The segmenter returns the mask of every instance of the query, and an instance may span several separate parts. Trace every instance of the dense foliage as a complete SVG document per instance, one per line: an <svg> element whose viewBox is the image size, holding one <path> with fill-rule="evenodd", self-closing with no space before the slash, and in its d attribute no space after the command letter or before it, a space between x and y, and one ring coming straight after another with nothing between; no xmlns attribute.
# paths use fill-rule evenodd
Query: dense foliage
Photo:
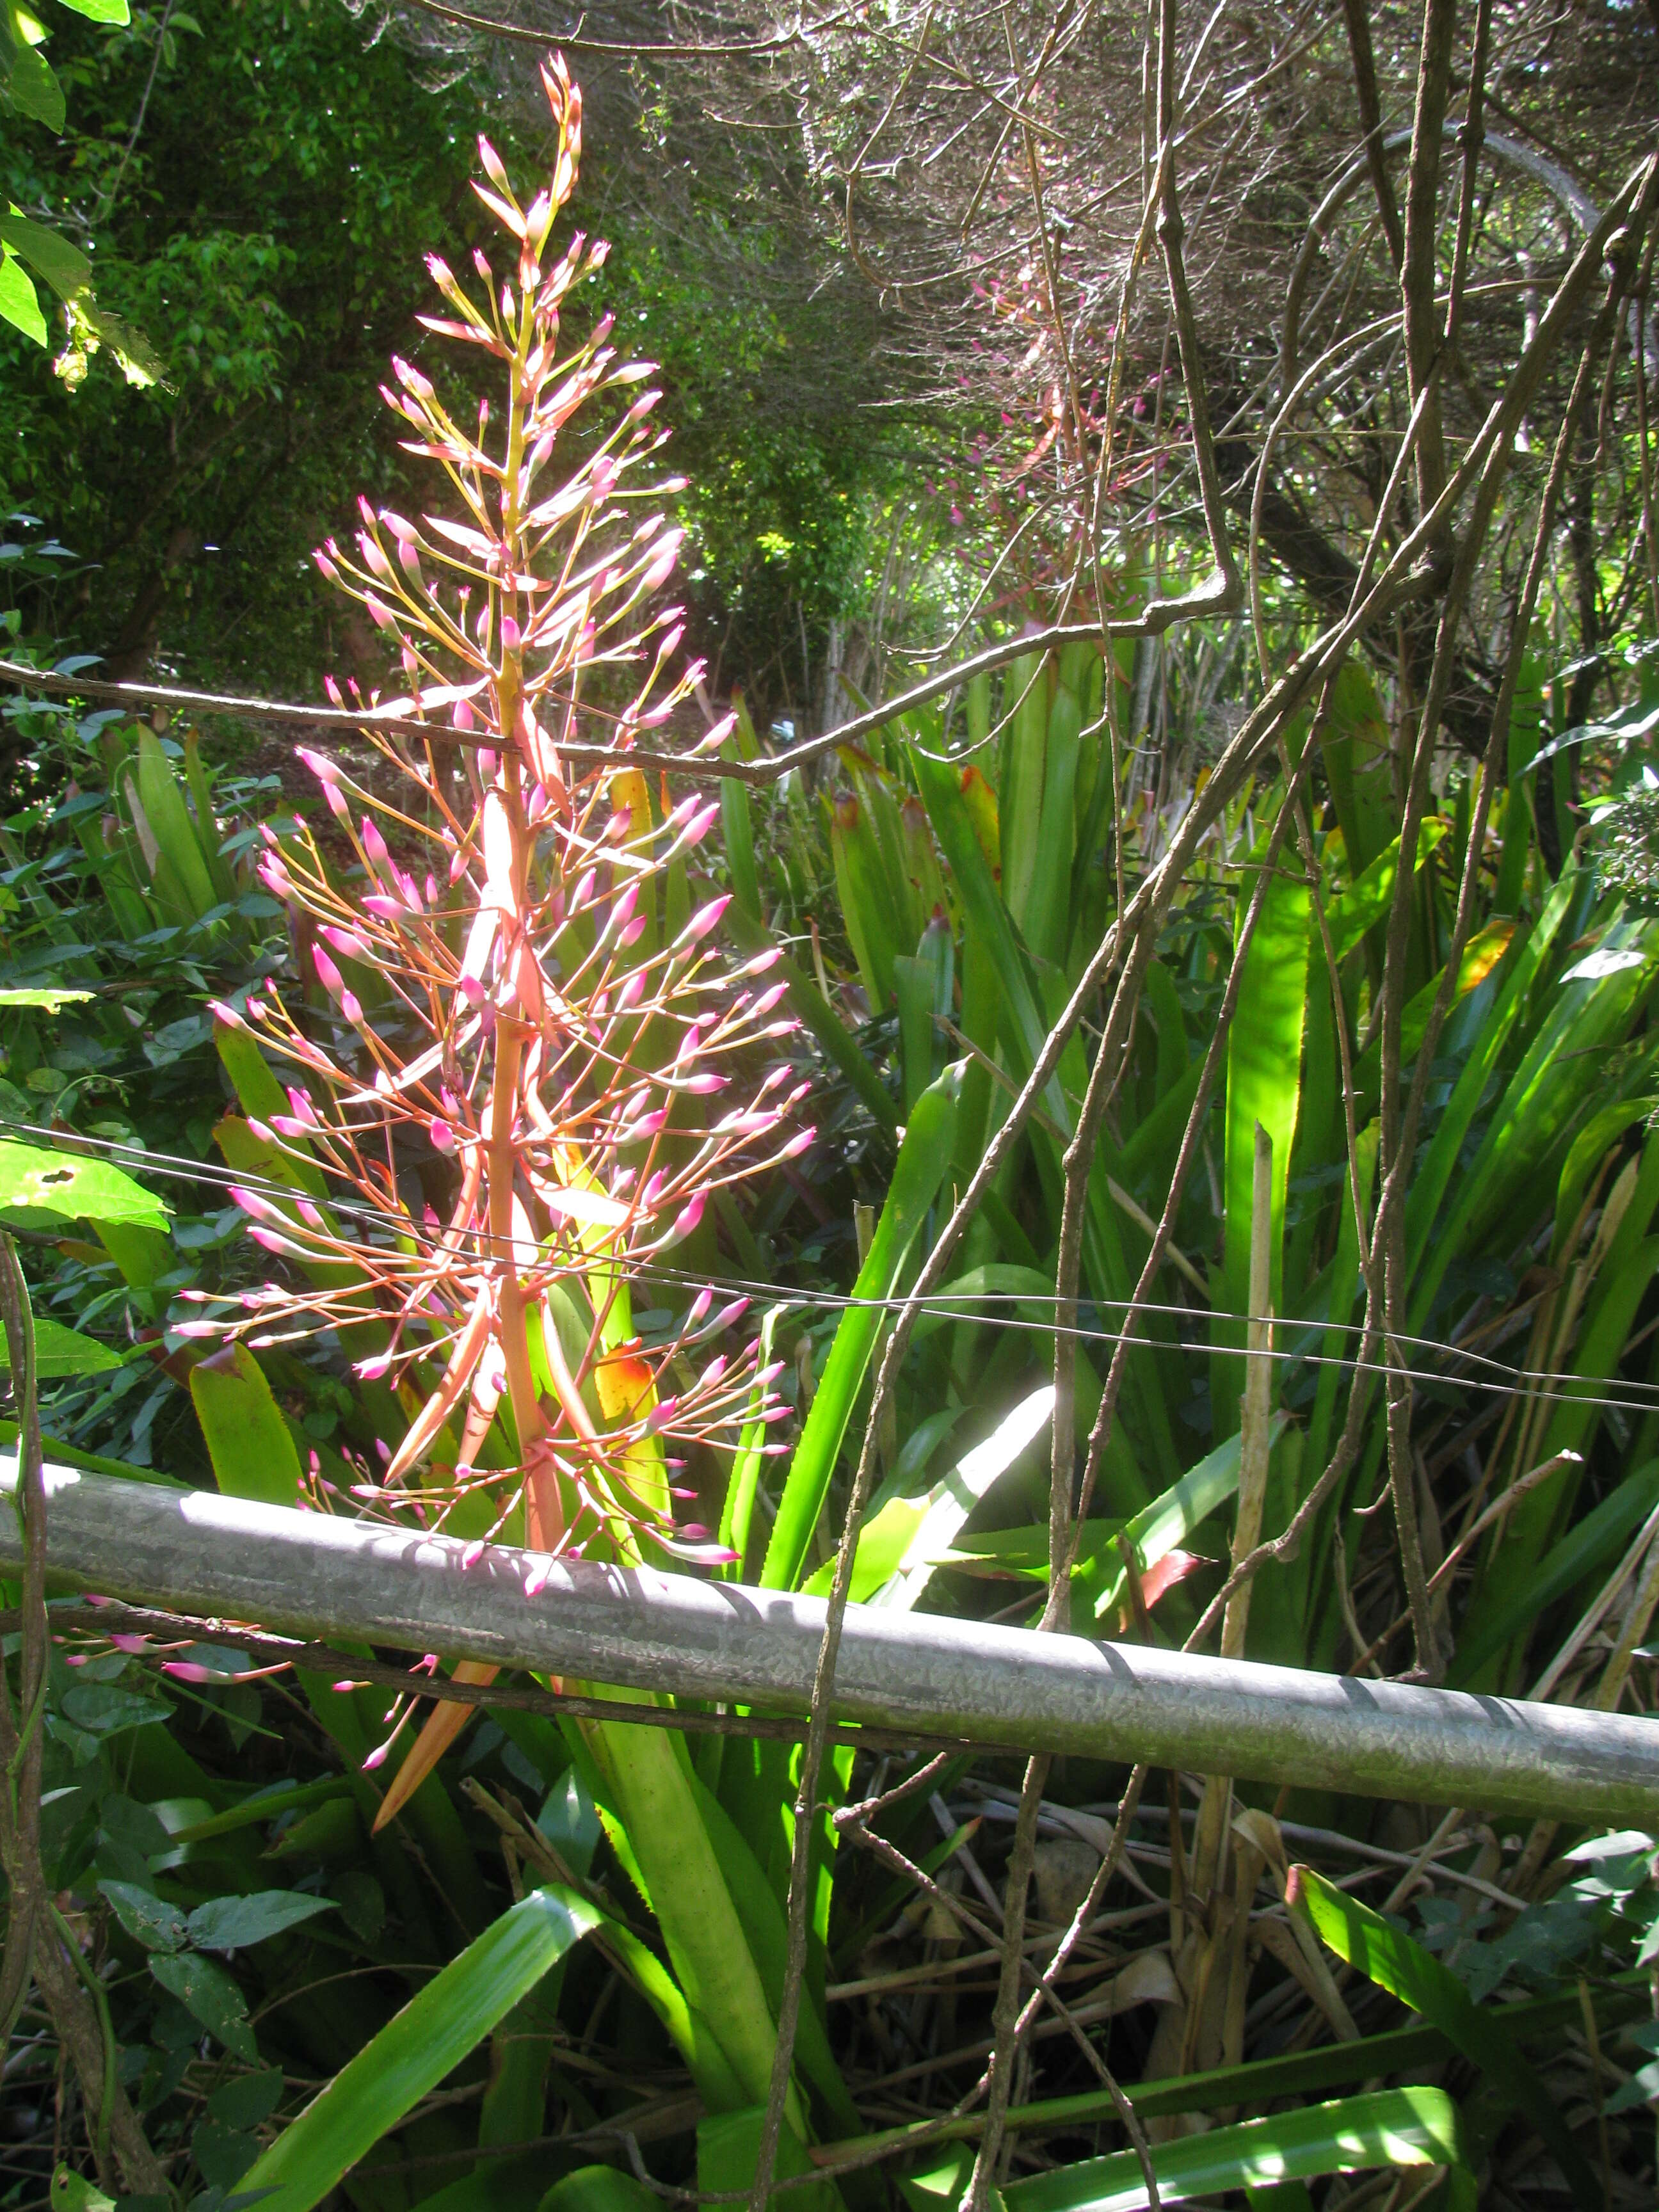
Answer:
<svg viewBox="0 0 1659 2212"><path fill-rule="evenodd" d="M1208 424L1176 218L1157 224L1170 313L1156 372L1103 318L1104 260L1060 376L1065 286L1036 254L969 308L1034 374L911 406L900 436L781 406L805 346L844 364L869 336L793 279L801 179L844 133L872 145L851 33L816 55L843 120L814 118L775 201L722 202L740 161L690 179L641 74L611 167L580 179L581 102L562 62L523 88L383 40L322 0L51 25L69 128L7 136L9 194L94 246L99 306L141 326L167 369L148 388L0 331L10 522L0 553L6 650L63 681L6 693L0 860L0 1294L22 1465L36 1391L47 1464L455 1540L453 1565L548 1583L553 1553L913 1610L1650 1715L1659 1604L1659 611L1644 283L1659 161L1561 224L1558 181L1502 153L1443 168L1425 281L1489 306L1473 356L1402 354L1376 368L1399 180L1349 161L1339 204L1310 145L1271 171L1306 167L1308 313L1281 363L1282 478ZM1655 2188L1659 1833L1137 1769L814 1742L692 1702L661 1727L611 1717L612 1688L355 1642L297 1651L259 1624L112 1611L45 1586L27 1550L0 1632L6 2205L274 2212L641 2212L678 2191L810 2208L1090 2212L1172 2199L1382 2208L1647 2203ZM269 685L343 710L296 751L252 715L149 716L76 695L99 672ZM1385 85L1415 53L1447 96L1455 8L1377 27ZM1041 132L1004 113L990 220L1042 198ZM924 30L896 91L954 129L972 25L931 80ZM1296 98L1325 115L1335 28L1323 26ZM615 198L623 218L609 258L570 226ZM636 159L675 173L656 200L619 180ZM1325 362L1291 447L1290 378ZM1170 10L1146 81L1166 88L1176 56Z"/></svg>

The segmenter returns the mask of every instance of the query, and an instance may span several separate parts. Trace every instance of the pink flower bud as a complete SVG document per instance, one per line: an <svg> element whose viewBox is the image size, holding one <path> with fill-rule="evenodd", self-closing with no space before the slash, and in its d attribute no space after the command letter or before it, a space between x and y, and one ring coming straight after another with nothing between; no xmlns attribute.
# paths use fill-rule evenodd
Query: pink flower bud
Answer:
<svg viewBox="0 0 1659 2212"><path fill-rule="evenodd" d="M501 648L507 653L516 653L520 650L522 635L520 625L514 618L504 615L500 621Z"/></svg>
<svg viewBox="0 0 1659 2212"><path fill-rule="evenodd" d="M357 543L365 564L372 573L384 581L392 581L392 569L384 553L366 531L357 532Z"/></svg>
<svg viewBox="0 0 1659 2212"><path fill-rule="evenodd" d="M693 1234L700 1224L707 1202L707 1192L698 1191L684 1208L671 1228L666 1243L678 1243Z"/></svg>
<svg viewBox="0 0 1659 2212"><path fill-rule="evenodd" d="M374 957L368 945L356 932L325 924L319 933L342 956L364 963L370 963Z"/></svg>
<svg viewBox="0 0 1659 2212"><path fill-rule="evenodd" d="M392 1366L390 1352L382 1352L356 1362L353 1370L358 1379L367 1382L375 1382L384 1379Z"/></svg>
<svg viewBox="0 0 1659 2212"><path fill-rule="evenodd" d="M340 780L338 768L325 756L310 748L295 747L296 756L325 786L337 785Z"/></svg>
<svg viewBox="0 0 1659 2212"><path fill-rule="evenodd" d="M434 1146L441 1152L451 1153L456 1149L456 1140L453 1130L447 1121L434 1118L429 1125L428 1133Z"/></svg>
<svg viewBox="0 0 1659 2212"><path fill-rule="evenodd" d="M379 871L393 872L390 853L378 826L372 817L365 817L362 823L362 841L371 861Z"/></svg>
<svg viewBox="0 0 1659 2212"><path fill-rule="evenodd" d="M677 951L687 949L697 943L715 927L732 899L728 894L720 896L708 902L693 915L675 941L673 950Z"/></svg>
<svg viewBox="0 0 1659 2212"><path fill-rule="evenodd" d="M349 989L343 989L340 995L341 1008L345 1019L355 1026L362 1026L364 1018L362 1007L355 994Z"/></svg>
<svg viewBox="0 0 1659 2212"><path fill-rule="evenodd" d="M392 356L392 363L394 373L407 391L420 401L430 400L434 396L434 388L428 379L412 365L397 356Z"/></svg>

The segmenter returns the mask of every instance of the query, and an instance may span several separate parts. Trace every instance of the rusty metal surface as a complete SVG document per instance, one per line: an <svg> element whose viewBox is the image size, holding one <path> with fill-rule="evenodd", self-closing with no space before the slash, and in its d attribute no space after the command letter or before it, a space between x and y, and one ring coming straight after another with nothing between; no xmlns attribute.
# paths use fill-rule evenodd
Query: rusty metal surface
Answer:
<svg viewBox="0 0 1659 2212"><path fill-rule="evenodd" d="M1005 1745L1425 1802L1659 1826L1659 1722L1205 1657L853 1606L842 1642L835 1705L842 1718ZM484 1661L637 1691L799 1712L805 1708L825 1608L819 1600L645 1570L630 1571L491 1547L467 1567L460 1541L48 1468L48 1558L59 1585L296 1633ZM21 1559L15 1516L0 1510L0 1569ZM0 1487L10 1488L15 1462L0 1456Z"/></svg>

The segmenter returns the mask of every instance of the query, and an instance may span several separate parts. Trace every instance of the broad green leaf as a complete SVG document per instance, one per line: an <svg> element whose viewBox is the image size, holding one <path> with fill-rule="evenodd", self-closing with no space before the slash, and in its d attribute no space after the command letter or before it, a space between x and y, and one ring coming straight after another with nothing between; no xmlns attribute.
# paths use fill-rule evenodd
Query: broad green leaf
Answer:
<svg viewBox="0 0 1659 2212"><path fill-rule="evenodd" d="M149 1963L152 1977L180 2002L225 2047L251 2063L258 2061L258 2045L247 2017L246 1999L230 1973L215 1962L191 1952L174 1954L152 1954Z"/></svg>
<svg viewBox="0 0 1659 2212"><path fill-rule="evenodd" d="M370 2148L471 2051L495 2027L602 1917L593 1906L574 1893L548 1887L534 1891L501 1916L422 1990L321 2091L242 2179L242 2193L269 2189L263 2212L309 2212Z"/></svg>
<svg viewBox="0 0 1659 2212"><path fill-rule="evenodd" d="M1379 2168L1468 2167L1458 2108L1442 2089L1418 2087L1381 2091L1230 2125L1156 2146L1150 2154L1160 2195L1167 2201L1216 2196L1241 2188ZM1129 2149L1012 2183L1002 2192L1007 2212L1136 2212L1148 2202L1139 2154ZM911 2201L955 2204L961 2191L924 2198L927 2179L918 2176ZM965 2181L965 2161L953 2162Z"/></svg>
<svg viewBox="0 0 1659 2212"><path fill-rule="evenodd" d="M100 1879L97 1887L107 1899L124 1929L147 1950L171 1954L183 1949L186 1938L186 1917L180 1907L138 1886L110 1879Z"/></svg>
<svg viewBox="0 0 1659 2212"><path fill-rule="evenodd" d="M63 1694L62 1711L76 1726L100 1735L112 1735L133 1728L170 1720L173 1709L164 1701L150 1698L112 1684L77 1682Z"/></svg>
<svg viewBox="0 0 1659 2212"><path fill-rule="evenodd" d="M49 2192L52 2212L115 2212L116 2201L99 2190L94 2185L64 2166L59 2166L53 2173Z"/></svg>
<svg viewBox="0 0 1659 2212"><path fill-rule="evenodd" d="M18 109L56 134L62 133L66 112L64 96L61 84L46 58L32 47L21 45L14 50L5 88Z"/></svg>
<svg viewBox="0 0 1659 2212"><path fill-rule="evenodd" d="M121 1356L110 1346L49 1318L37 1316L33 1319L36 1372L41 1379L109 1371L124 1364ZM9 1348L3 1332L0 1332L0 1370L9 1369Z"/></svg>
<svg viewBox="0 0 1659 2212"><path fill-rule="evenodd" d="M100 1158L0 1140L0 1210L52 1217L58 1219L129 1224L165 1231L168 1210L161 1200L128 1176Z"/></svg>
<svg viewBox="0 0 1659 2212"><path fill-rule="evenodd" d="M660 2212L660 2200L632 2175L615 2166L595 2165L578 2168L554 2185L541 2199L537 2212Z"/></svg>
<svg viewBox="0 0 1659 2212"><path fill-rule="evenodd" d="M88 990L52 986L0 989L0 1006L34 1006L54 1013L69 1003L89 1000L96 994Z"/></svg>
<svg viewBox="0 0 1659 2212"><path fill-rule="evenodd" d="M127 383L139 389L160 384L167 389L165 363L140 330L92 298L84 296L77 304L77 312L88 327L115 356ZM176 27L180 19L176 12L173 20Z"/></svg>
<svg viewBox="0 0 1659 2212"><path fill-rule="evenodd" d="M191 1370L191 1391L221 1493L270 1504L293 1506L297 1498L301 1468L296 1447L253 1354L239 1342L199 1362Z"/></svg>
<svg viewBox="0 0 1659 2212"><path fill-rule="evenodd" d="M281 2102L284 2083L279 2069L271 2068L233 2078L213 2091L207 2099L206 2111L211 2118L227 2127L238 2130L252 2129L269 2118Z"/></svg>
<svg viewBox="0 0 1659 2212"><path fill-rule="evenodd" d="M281 1933L334 1907L333 1900L278 1889L243 1895L227 1895L213 1899L190 1914L188 1929L191 1942L199 1948L229 1953Z"/></svg>
<svg viewBox="0 0 1659 2212"><path fill-rule="evenodd" d="M95 22L111 25L126 25L131 20L129 0L61 0L61 3L73 11Z"/></svg>
<svg viewBox="0 0 1659 2212"><path fill-rule="evenodd" d="M824 1370L793 1456L761 1576L763 1588L794 1589L824 1502L858 1394L888 1319L884 1305L899 1289L904 1262L949 1167L954 1142L959 1071L953 1066L922 1095L911 1115L870 1250L855 1283L851 1304L843 1311Z"/></svg>
<svg viewBox="0 0 1659 2212"><path fill-rule="evenodd" d="M92 261L80 248L54 228L29 218L15 210L0 217L0 240L19 255L64 301L72 300L88 288L92 279Z"/></svg>
<svg viewBox="0 0 1659 2212"><path fill-rule="evenodd" d="M1436 2026L1461 2054L1480 2070L1498 2094L1536 2128L1584 2212L1601 2212L1601 2192L1569 2133L1542 2080L1522 2054L1502 2021L1492 2010L1480 2008L1452 1972L1401 1929L1307 1866L1291 1869L1286 1895L1289 1909L1301 1914L1334 1954Z"/></svg>

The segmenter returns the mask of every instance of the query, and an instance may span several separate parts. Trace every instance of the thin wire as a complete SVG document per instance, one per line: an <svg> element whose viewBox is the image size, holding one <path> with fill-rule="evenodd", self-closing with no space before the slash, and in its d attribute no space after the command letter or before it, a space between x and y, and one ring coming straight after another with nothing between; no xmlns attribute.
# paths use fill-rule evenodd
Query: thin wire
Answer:
<svg viewBox="0 0 1659 2212"><path fill-rule="evenodd" d="M1587 1391L1583 1378L1565 1370L1516 1369L1448 1340L1398 1334L1395 1340L1493 1370L1492 1379L1479 1375L1449 1377L1441 1370L1380 1360L1363 1361L1303 1348L1232 1346L1178 1338L1173 1340L1141 1336L1139 1332L1062 1326L1060 1333L1079 1342L1115 1346L1127 1340L1150 1351L1180 1352L1373 1374L1424 1382L1456 1382L1461 1387L1497 1397L1560 1396L1575 1405L1642 1415L1659 1409L1659 1385L1626 1379L1622 1395ZM79 1138L91 1151L173 1178L217 1188L243 1188L288 1205L306 1194L294 1185L107 1139ZM1057 1323L1006 1314L983 1318L975 1310L988 1304L1037 1305L1059 1303L1053 1292L987 1291L939 1291L921 1299L922 1310L942 1317L1048 1336L1055 1333ZM776 1285L739 1276L720 1276L720 1288L748 1296L763 1310L786 1313L796 1309L902 1310L910 1302L903 1297L871 1297L819 1290L781 1295ZM1308 1334L1364 1336L1364 1328L1352 1323L1225 1314L1228 1322L1247 1324L1253 1317ZM647 1261L635 1271L640 1281L698 1291L708 1285L706 1276ZM1191 1322L1194 1309L1176 1304L1097 1298L1087 1302L1098 1310L1117 1308ZM329 1200L331 1211L381 1223L386 1214L357 1201ZM60 1139L66 1133L0 1116L0 1129ZM493 1241L487 1232L468 1231L474 1256L488 1257Z"/></svg>

